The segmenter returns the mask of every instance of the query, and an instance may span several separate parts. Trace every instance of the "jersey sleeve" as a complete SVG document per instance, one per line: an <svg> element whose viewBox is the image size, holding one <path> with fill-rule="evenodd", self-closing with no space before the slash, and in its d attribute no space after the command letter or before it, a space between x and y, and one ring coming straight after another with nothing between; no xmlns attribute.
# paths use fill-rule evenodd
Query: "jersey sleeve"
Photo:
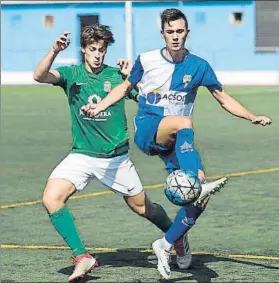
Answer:
<svg viewBox="0 0 279 283"><path fill-rule="evenodd" d="M218 80L215 73L210 65L206 62L206 64L202 79L201 84L201 86L205 86L211 92L217 89L218 90L222 89L222 85Z"/></svg>
<svg viewBox="0 0 279 283"><path fill-rule="evenodd" d="M133 85L135 85L142 79L143 73L144 72L143 67L141 63L140 56L138 56L132 69L129 78L128 76L128 81Z"/></svg>
<svg viewBox="0 0 279 283"><path fill-rule="evenodd" d="M59 72L60 76L60 80L57 83L53 84L53 85L62 87L65 91L67 89L67 85L72 75L72 68L68 66L63 66L55 69L55 70Z"/></svg>

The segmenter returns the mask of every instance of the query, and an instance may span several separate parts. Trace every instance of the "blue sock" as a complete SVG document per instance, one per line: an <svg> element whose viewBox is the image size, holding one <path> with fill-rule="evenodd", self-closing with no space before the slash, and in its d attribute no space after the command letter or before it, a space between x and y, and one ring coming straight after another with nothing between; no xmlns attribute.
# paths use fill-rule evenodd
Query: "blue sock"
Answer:
<svg viewBox="0 0 279 283"><path fill-rule="evenodd" d="M199 154L196 150L197 158L197 168L200 170L204 171L201 159Z"/></svg>
<svg viewBox="0 0 279 283"><path fill-rule="evenodd" d="M180 169L180 167L176 153L175 148L174 150L167 154L160 154L159 157L164 161L166 168L167 172L170 174L174 171ZM199 154L196 150L195 152L196 153L197 167L198 169L204 171L201 159Z"/></svg>
<svg viewBox="0 0 279 283"><path fill-rule="evenodd" d="M175 242L177 240L183 235L188 232L195 223L197 219L201 214L204 211L205 207L190 205L189 206L183 207L179 210L173 223L165 235L166 240L171 244L173 245Z"/></svg>
<svg viewBox="0 0 279 283"><path fill-rule="evenodd" d="M200 159L198 154L194 148L194 133L192 129L183 129L178 131L176 137L175 150L180 169L192 171L197 177L198 173L198 167L200 167L201 163Z"/></svg>

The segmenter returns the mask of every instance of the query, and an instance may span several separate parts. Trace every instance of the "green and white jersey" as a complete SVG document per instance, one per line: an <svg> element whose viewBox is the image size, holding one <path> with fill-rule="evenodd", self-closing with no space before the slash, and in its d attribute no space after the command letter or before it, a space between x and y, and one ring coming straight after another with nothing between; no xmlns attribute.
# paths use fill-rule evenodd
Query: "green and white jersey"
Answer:
<svg viewBox="0 0 279 283"><path fill-rule="evenodd" d="M122 76L118 68L114 68L106 65L100 73L96 74L91 73L86 70L85 65L74 65L69 67L60 67L56 69L60 74L61 78L57 84L63 88L67 96L70 109L70 113L72 122L72 138L73 136L72 152L85 154L93 157L106 158L115 157L127 152L129 147L127 128L127 123L125 113L125 98L94 117L88 117L81 111L81 107L89 103L97 103L103 99L113 88L123 82ZM134 94L130 94L133 99Z"/></svg>

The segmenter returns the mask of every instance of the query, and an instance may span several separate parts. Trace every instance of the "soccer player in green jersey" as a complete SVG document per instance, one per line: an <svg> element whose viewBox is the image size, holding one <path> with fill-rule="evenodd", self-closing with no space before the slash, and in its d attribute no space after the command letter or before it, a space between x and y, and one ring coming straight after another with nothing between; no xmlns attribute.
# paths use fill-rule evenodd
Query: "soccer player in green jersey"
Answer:
<svg viewBox="0 0 279 283"><path fill-rule="evenodd" d="M98 266L98 262L87 251L83 242L80 237L72 215L66 205L68 198L77 191L81 191L93 178L97 178L114 192L121 195L131 209L139 215L146 218L163 231L166 232L172 223L163 208L158 204L152 203L145 194L140 180L134 166L129 157L128 152L129 146L126 119L123 99L113 106L94 117L86 116L81 107L88 103L98 103L116 86L123 82L122 74L128 75L130 66L127 60L120 60L121 72L118 68L114 68L104 64L104 60L108 46L114 42L113 35L108 26L99 25L85 27L82 32L81 41L81 50L84 55L85 63L80 65L67 66L51 69L52 64L59 52L64 50L70 45L69 32L64 32L54 43L51 49L38 65L34 73L34 79L39 82L56 85L63 88L68 100L72 124L72 135L73 139L72 150L52 172L47 182L43 196L43 203L48 213L53 226L71 249L74 255L73 260L75 267L73 274L69 278L70 282L81 278L88 272Z"/></svg>

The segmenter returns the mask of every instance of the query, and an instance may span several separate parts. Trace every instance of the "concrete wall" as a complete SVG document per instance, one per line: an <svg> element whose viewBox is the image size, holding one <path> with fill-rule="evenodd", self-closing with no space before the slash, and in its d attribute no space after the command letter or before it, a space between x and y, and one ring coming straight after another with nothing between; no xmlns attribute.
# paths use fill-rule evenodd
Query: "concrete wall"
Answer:
<svg viewBox="0 0 279 283"><path fill-rule="evenodd" d="M187 15L191 32L186 46L193 52L206 59L228 84L257 84L261 78L261 84L279 84L279 54L271 53L255 53L255 3L251 1L217 1L215 2L152 2L133 2L133 50L134 60L139 53L158 48L163 47L164 43L160 34L160 12L167 8L174 7L180 8ZM125 2L116 3L80 3L60 4L2 5L1 42L2 74L2 83L11 83L19 80L23 83L30 83L30 75L39 61L51 46L55 38L65 30L71 31L72 42L69 48L60 54L55 62L54 67L67 64L80 63L79 38L80 29L79 22L79 15L99 15L99 23L111 26L116 40L115 44L109 48L106 59L106 64L115 65L116 58L125 57ZM243 12L243 20L241 24L232 24L230 20L233 12ZM45 28L44 23L44 15L54 15L54 28Z"/></svg>

